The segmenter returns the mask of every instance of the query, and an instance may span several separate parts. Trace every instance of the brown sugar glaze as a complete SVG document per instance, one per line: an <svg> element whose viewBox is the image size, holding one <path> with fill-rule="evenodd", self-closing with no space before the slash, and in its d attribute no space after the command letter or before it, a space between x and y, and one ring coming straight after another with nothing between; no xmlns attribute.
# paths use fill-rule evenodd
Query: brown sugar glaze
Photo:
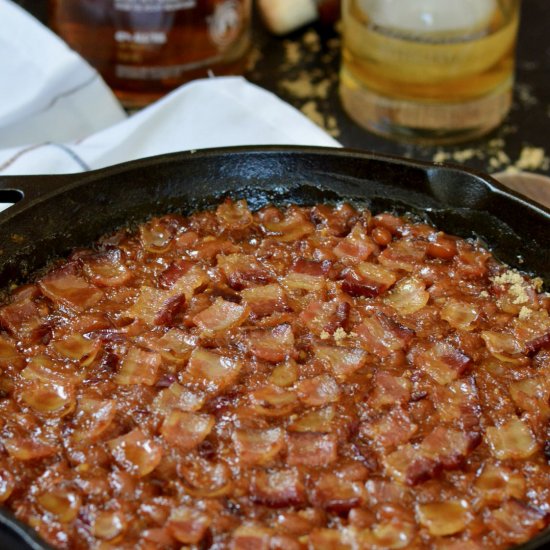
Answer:
<svg viewBox="0 0 550 550"><path fill-rule="evenodd" d="M550 300L536 280L507 269L480 245L447 235L429 226L386 213L375 216L349 205L277 208L268 206L252 214L244 201L225 201L213 211L151 219L134 232L125 229L102 239L93 249L79 250L33 283L18 287L0 310L0 501L56 548L204 548L246 550L427 548L448 550L506 548L529 539L547 526L550 512L549 419Z"/></svg>

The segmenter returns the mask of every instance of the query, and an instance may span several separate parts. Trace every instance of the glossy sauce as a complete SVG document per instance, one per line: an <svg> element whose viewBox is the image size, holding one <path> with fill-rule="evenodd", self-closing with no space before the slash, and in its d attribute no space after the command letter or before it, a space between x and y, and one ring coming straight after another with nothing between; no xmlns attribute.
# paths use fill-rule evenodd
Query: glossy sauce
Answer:
<svg viewBox="0 0 550 550"><path fill-rule="evenodd" d="M57 548L213 548L217 549L392 548L472 549L509 547L531 538L547 526L550 502L549 428L550 301L538 282L504 267L479 245L446 235L431 227L388 214L375 216L347 205L263 209L252 214L244 201L226 201L214 211L152 219L134 232L124 230L103 239L91 250L79 250L36 281L15 290L0 312L0 502Z"/></svg>

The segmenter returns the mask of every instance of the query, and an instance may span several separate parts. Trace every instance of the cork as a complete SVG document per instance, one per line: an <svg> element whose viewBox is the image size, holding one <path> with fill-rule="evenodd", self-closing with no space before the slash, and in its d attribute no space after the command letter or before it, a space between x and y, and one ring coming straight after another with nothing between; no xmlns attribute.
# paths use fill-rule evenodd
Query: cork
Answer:
<svg viewBox="0 0 550 550"><path fill-rule="evenodd" d="M316 20L319 14L318 9L318 2L315 0L258 0L258 7L263 20L267 28L273 33L279 35L284 35Z"/></svg>

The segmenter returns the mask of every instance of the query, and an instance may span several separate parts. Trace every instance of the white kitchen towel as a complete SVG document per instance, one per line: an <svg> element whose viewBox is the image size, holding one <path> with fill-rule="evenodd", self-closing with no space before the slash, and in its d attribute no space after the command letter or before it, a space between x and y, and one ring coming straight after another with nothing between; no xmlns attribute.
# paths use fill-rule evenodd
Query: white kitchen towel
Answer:
<svg viewBox="0 0 550 550"><path fill-rule="evenodd" d="M147 108L129 117L125 116L114 96L95 71L52 33L10 0L0 0L0 84L0 175L69 173L98 168L134 159L176 151L234 145L280 144L339 146L336 141L298 111L269 92L250 83L240 77L228 77L197 80L181 87Z"/></svg>

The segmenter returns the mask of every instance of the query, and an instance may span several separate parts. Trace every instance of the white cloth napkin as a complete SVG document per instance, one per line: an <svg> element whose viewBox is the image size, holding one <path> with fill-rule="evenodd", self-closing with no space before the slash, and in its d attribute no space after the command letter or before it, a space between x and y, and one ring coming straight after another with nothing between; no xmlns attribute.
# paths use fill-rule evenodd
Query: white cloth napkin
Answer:
<svg viewBox="0 0 550 550"><path fill-rule="evenodd" d="M134 159L176 151L234 145L284 144L338 146L336 141L298 111L272 94L238 77L215 78L195 81L183 86L142 111L127 117L110 90L95 71L55 35L10 0L0 0L0 175L69 173L98 168Z"/></svg>

